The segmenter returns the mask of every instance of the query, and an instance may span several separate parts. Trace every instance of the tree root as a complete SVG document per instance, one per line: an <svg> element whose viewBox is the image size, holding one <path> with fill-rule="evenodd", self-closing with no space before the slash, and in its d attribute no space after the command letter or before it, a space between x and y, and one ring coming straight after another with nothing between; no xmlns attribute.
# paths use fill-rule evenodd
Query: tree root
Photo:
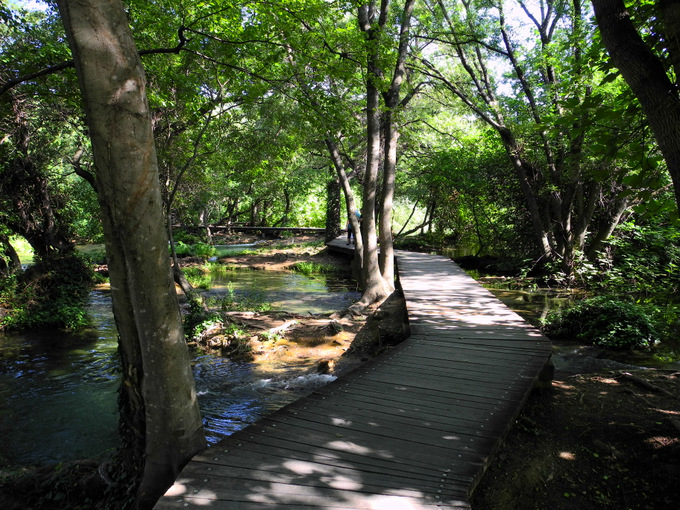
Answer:
<svg viewBox="0 0 680 510"><path fill-rule="evenodd" d="M675 395L668 391L645 380L631 374L627 372L620 372L619 377L632 382L652 391L671 397L675 397Z"/></svg>

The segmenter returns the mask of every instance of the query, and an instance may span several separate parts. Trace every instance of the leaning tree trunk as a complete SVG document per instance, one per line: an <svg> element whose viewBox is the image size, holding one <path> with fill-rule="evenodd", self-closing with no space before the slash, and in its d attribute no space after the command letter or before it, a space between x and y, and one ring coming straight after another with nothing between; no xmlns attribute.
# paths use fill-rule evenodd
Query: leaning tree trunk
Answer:
<svg viewBox="0 0 680 510"><path fill-rule="evenodd" d="M114 315L118 329L122 362L121 409L121 430L126 433L124 452L133 464L129 467L137 482L136 507L149 508L172 482L183 465L206 444L179 309L168 258L168 239L164 226L157 164L149 110L146 98L144 72L129 28L125 10L120 0L57 0L72 51L84 104L94 156L110 273Z"/></svg>
<svg viewBox="0 0 680 510"><path fill-rule="evenodd" d="M0 234L0 275L7 275L16 273L21 270L21 261L16 251L12 245L8 236Z"/></svg>
<svg viewBox="0 0 680 510"><path fill-rule="evenodd" d="M332 161L336 170L340 184L344 193L348 218L355 238L355 244L353 268L353 273L362 274L363 262L363 240L359 222L355 212L357 208L352 189L339 151L337 145L329 134L325 141ZM363 281L361 283L363 288Z"/></svg>
<svg viewBox="0 0 680 510"><path fill-rule="evenodd" d="M406 0L401 18L398 56L389 89L384 95L386 110L383 116L384 136L383 191L382 208L380 218L380 260L383 277L391 293L395 288L395 274L394 251L392 228L392 216L396 177L398 131L395 125L394 111L406 105L412 96L405 98L401 105L399 100L401 87L406 75L406 60L408 52L411 15L415 4L415 0Z"/></svg>

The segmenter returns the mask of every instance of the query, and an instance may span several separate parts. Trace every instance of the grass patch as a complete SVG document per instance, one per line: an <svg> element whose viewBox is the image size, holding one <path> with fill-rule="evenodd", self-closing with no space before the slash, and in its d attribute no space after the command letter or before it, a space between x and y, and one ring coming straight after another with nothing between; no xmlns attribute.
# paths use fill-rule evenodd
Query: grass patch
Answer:
<svg viewBox="0 0 680 510"><path fill-rule="evenodd" d="M336 267L331 265L317 263L313 262L302 261L295 264L292 269L296 272L308 276L316 274L332 274L338 271Z"/></svg>
<svg viewBox="0 0 680 510"><path fill-rule="evenodd" d="M254 290L245 295L237 295L233 285L230 281L227 287L227 295L219 300L219 305L222 311L244 311L265 312L271 310L271 304L267 301L265 292L261 290Z"/></svg>

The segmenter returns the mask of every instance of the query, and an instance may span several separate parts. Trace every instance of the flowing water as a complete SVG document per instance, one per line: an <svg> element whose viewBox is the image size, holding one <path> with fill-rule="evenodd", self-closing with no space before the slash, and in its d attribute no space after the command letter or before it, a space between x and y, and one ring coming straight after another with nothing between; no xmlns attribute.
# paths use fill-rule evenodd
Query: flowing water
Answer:
<svg viewBox="0 0 680 510"><path fill-rule="evenodd" d="M117 335L108 292L96 291L92 293L90 310L96 326L93 330L79 335L70 335L54 331L34 333L0 333L0 465L43 464L105 455L117 446L117 391L119 383L117 351ZM333 376L310 374L309 367L318 360L302 360L294 365L236 362L195 352L192 361L200 404L209 443L215 443L222 437L242 428L270 412L298 398L305 393L332 380ZM274 274L263 271L236 271L215 285L211 293L233 292L246 294L255 289L264 292L275 308L297 313L337 311L359 298L359 294L345 284L321 277L310 278L285 272Z"/></svg>

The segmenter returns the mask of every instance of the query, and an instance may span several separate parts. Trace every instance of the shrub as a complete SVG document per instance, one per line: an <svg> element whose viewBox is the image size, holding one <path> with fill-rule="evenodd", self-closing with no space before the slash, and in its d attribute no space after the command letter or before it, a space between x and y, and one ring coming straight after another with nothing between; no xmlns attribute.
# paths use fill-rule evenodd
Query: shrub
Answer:
<svg viewBox="0 0 680 510"><path fill-rule="evenodd" d="M183 273L191 285L195 288L199 288L207 290L212 288L212 278L210 274L208 269L203 267L188 267L183 269Z"/></svg>
<svg viewBox="0 0 680 510"><path fill-rule="evenodd" d="M315 274L330 274L336 271L334 267L330 265L321 264L313 262L300 261L296 263L293 267L294 271L304 275L309 276Z"/></svg>
<svg viewBox="0 0 680 510"><path fill-rule="evenodd" d="M544 332L549 336L557 338L571 338L587 344L597 345L612 349L620 349L648 347L656 341L658 336L649 317L636 304L604 296L583 300L574 306L547 317L544 326Z"/></svg>
<svg viewBox="0 0 680 510"><path fill-rule="evenodd" d="M90 291L94 280L94 273L85 260L76 254L72 253L62 256L41 260L28 268L24 273L17 276L12 296L5 291L4 300L10 311L3 319L0 325L9 328L61 328L74 330L87 325L89 320L86 310Z"/></svg>
<svg viewBox="0 0 680 510"><path fill-rule="evenodd" d="M190 250L192 255L198 257L207 258L217 255L217 249L213 246L209 244L205 243L197 243L192 245Z"/></svg>
<svg viewBox="0 0 680 510"><path fill-rule="evenodd" d="M189 245L181 241L175 241L175 251L178 257L186 257L191 256L207 258L217 255L217 249L213 246L209 244L201 242Z"/></svg>
<svg viewBox="0 0 680 510"><path fill-rule="evenodd" d="M246 311L265 312L271 310L271 305L266 299L266 293L259 289L253 289L248 293L237 296L232 281L227 284L227 293L225 297L221 299L220 304L221 311Z"/></svg>

